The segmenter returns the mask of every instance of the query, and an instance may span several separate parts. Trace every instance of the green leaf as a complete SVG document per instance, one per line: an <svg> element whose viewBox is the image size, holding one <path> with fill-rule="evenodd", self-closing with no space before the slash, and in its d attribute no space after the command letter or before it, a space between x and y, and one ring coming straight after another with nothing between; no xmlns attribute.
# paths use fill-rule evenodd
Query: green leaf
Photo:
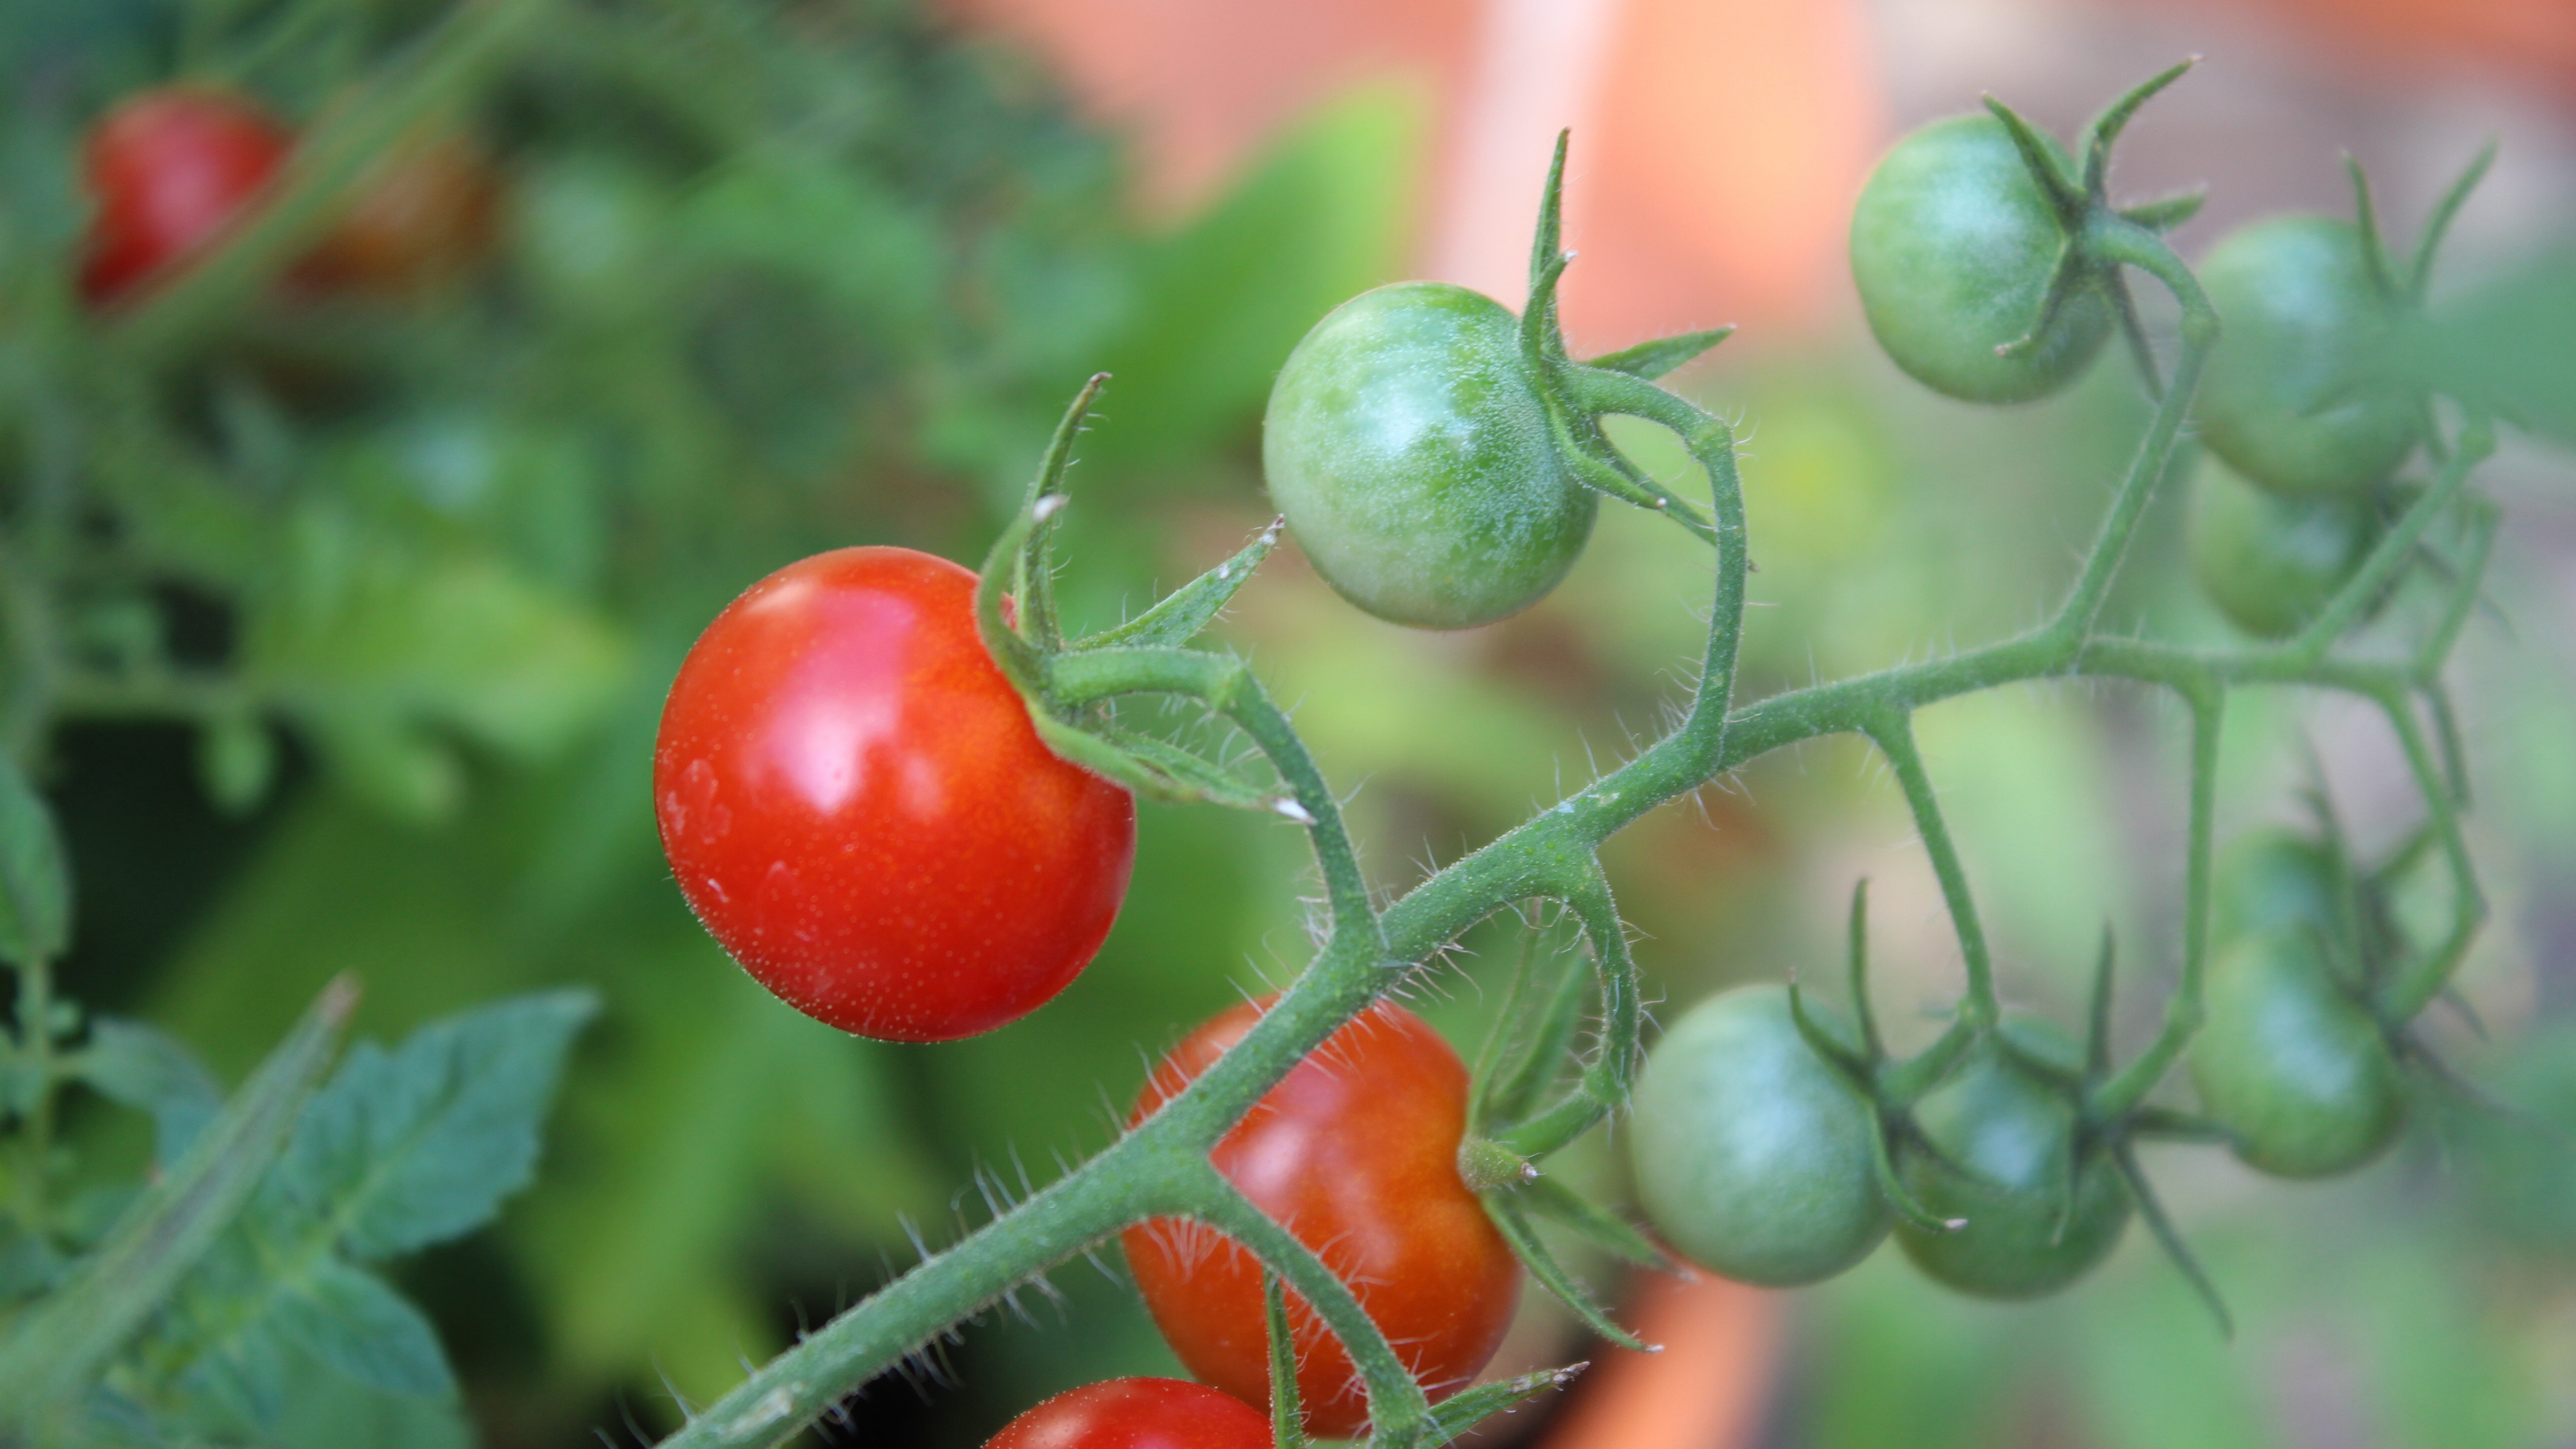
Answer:
<svg viewBox="0 0 2576 1449"><path fill-rule="evenodd" d="M244 647L246 680L255 691L286 701L294 718L318 736L327 756L375 802L409 815L433 817L453 805L459 767L432 731L444 729L523 762L551 757L589 730L613 703L632 665L625 637L589 610L535 584L490 552L421 546L331 506L317 504L301 511L288 526L278 578L247 610Z"/></svg>
<svg viewBox="0 0 2576 1449"><path fill-rule="evenodd" d="M215 1241L271 1167L329 1057L355 1001L355 988L337 980L177 1165L139 1198L99 1250L83 1261L72 1280L12 1326L0 1345L0 1411L43 1412L76 1397Z"/></svg>
<svg viewBox="0 0 2576 1449"><path fill-rule="evenodd" d="M49 807L12 762L0 756L0 958L20 964L57 958L69 944L71 883L60 839Z"/></svg>
<svg viewBox="0 0 2576 1449"><path fill-rule="evenodd" d="M452 1395L456 1383L433 1327L417 1308L368 1271L326 1257L311 1276L275 1305L276 1320L282 1335L321 1362L368 1387L417 1397Z"/></svg>
<svg viewBox="0 0 2576 1449"><path fill-rule="evenodd" d="M914 199L897 194L845 161L815 152L777 147L735 160L690 196L679 219L679 233L696 253L723 261L749 264L806 282L834 306L878 329L900 335L922 331L939 316L946 241L933 218Z"/></svg>
<svg viewBox="0 0 2576 1449"><path fill-rule="evenodd" d="M502 1200L532 1180L543 1122L574 1035L597 1010L597 997L585 990L562 990L497 1003L425 1026L390 1053L367 1042L355 1047L331 1082L315 1096L276 1170L276 1193L314 1217L336 1225L338 1246L360 1260L382 1259L450 1239L490 1221Z"/></svg>
<svg viewBox="0 0 2576 1449"><path fill-rule="evenodd" d="M1695 359L1725 340L1736 329L1728 326L1655 339L1589 360L1586 366L1623 373L1649 380L1659 379Z"/></svg>
<svg viewBox="0 0 2576 1449"><path fill-rule="evenodd" d="M1133 619L1071 643L1070 649L1081 650L1114 647L1179 647L1188 644L1217 617L1276 545L1280 526L1276 520L1251 543L1224 562L1176 590Z"/></svg>
<svg viewBox="0 0 2576 1449"><path fill-rule="evenodd" d="M177 1162L204 1128L222 1111L222 1090L211 1073L183 1043L152 1025L104 1016L93 1020L88 1045L68 1063L72 1075L111 1100L152 1116L155 1128L155 1161L165 1167Z"/></svg>

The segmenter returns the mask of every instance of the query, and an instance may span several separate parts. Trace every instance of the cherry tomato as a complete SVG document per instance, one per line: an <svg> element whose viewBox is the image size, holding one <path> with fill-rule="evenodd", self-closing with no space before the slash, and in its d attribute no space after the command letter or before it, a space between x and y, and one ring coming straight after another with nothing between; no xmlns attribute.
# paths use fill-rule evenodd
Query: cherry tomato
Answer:
<svg viewBox="0 0 2576 1449"><path fill-rule="evenodd" d="M2315 618L2361 566L2383 530L2375 501L2365 496L2285 496L2257 487L2212 456L2201 463L2189 526L2189 546L2195 572L2205 592L2236 625L2258 638L2287 638Z"/></svg>
<svg viewBox="0 0 2576 1449"><path fill-rule="evenodd" d="M84 242L79 284L84 299L97 306L122 300L207 247L274 178L293 146L286 128L248 100L216 89L183 86L147 91L120 104L93 127L83 147L84 180L96 207Z"/></svg>
<svg viewBox="0 0 2576 1449"><path fill-rule="evenodd" d="M2265 827L2252 830L2232 840L2216 860L2213 878L2211 942L2221 947L2241 936L2280 931L2315 933L2338 940L2348 929L2342 902L2347 868L2330 846L2284 827Z"/></svg>
<svg viewBox="0 0 2576 1449"><path fill-rule="evenodd" d="M985 1445L987 1449L1272 1449L1271 1427L1266 1416L1234 1396L1188 1382L1159 1378L1125 1378L1091 1384L1057 1395L1021 1414Z"/></svg>
<svg viewBox="0 0 2576 1449"><path fill-rule="evenodd" d="M1096 953L1123 899L1134 857L1134 806L1128 791L1059 759L1039 740L1019 696L982 646L973 617L974 574L950 562L907 549L869 546L817 554L762 579L716 617L685 658L665 704L655 753L654 791L662 842L684 896L711 933L758 981L799 1010L846 1031L887 1040L942 1041L990 1030L1025 1014L1061 991Z"/></svg>
<svg viewBox="0 0 2576 1449"><path fill-rule="evenodd" d="M2260 1171L2284 1177L2322 1177L2353 1170L2380 1155L2395 1138L2406 1111L2402 1073L2386 1034L2372 1013L2337 978L2314 931L2275 930L2241 937L2213 960L2206 985L2204 1023L2191 1051L2191 1073L2206 1115L2228 1130L2236 1155Z"/></svg>
<svg viewBox="0 0 2576 1449"><path fill-rule="evenodd" d="M1264 421L1263 464L1272 497L1317 572L1343 597L1380 619L1447 630L1488 623L1528 607L1555 586L1582 552L1597 516L1598 495L1573 477L1556 448L1545 407L1526 375L1512 313L1483 294L1443 283L1407 283L1378 288L1346 303L1318 323L1293 351L1274 384Z"/></svg>
<svg viewBox="0 0 2576 1449"><path fill-rule="evenodd" d="M1871 329L1891 358L1918 381L1949 396L1988 404L2041 398L2072 383L2098 354L2113 325L2111 307L2091 288L2070 297L2034 346L2007 357L1996 350L2023 338L2036 325L2067 234L2002 121L1981 112L1935 121L1902 138L1874 170L1856 204L1849 238L1853 275ZM2065 152L2047 141L2061 164Z"/></svg>
<svg viewBox="0 0 2576 1449"><path fill-rule="evenodd" d="M2003 1027L2017 1053L1990 1044L1970 1067L1922 1102L1916 1120L1935 1151L1912 1145L1900 1155L1899 1171L1908 1189L1937 1216L1966 1220L1964 1226L1944 1232L1900 1220L1894 1231L1906 1252L1930 1277L1968 1294L1999 1299L2032 1298L2059 1291L2093 1268L2117 1245L2133 1206L2115 1165L2100 1150L2077 1151L2074 1108L2067 1092L2022 1058L2033 1057L2071 1075L2078 1063L2073 1046L2043 1022L2009 1019ZM2070 1154L2075 1155L2071 1209L2066 1191Z"/></svg>
<svg viewBox="0 0 2576 1449"><path fill-rule="evenodd" d="M1839 1069L1818 1055L1796 1028L1785 987L1766 985L1729 990L1700 1004L1676 1022L1654 1047L1637 1087L1627 1143L1642 1208L1663 1237L1691 1261L1731 1279L1766 1286L1791 1286L1827 1279L1864 1258L1886 1236L1892 1215L1877 1186L1874 1167L1877 1124L1865 1099ZM1809 1013L1834 1027L1812 1003Z"/></svg>
<svg viewBox="0 0 2576 1449"><path fill-rule="evenodd" d="M446 135L401 144L359 180L345 212L293 273L296 281L314 290L396 297L412 294L451 278L484 256L493 244L499 185L480 149L460 136Z"/></svg>
<svg viewBox="0 0 2576 1449"><path fill-rule="evenodd" d="M1470 1079L1454 1051L1426 1022L1397 1005L1380 1003L1344 1027L1272 1088L1216 1146L1210 1158L1244 1195L1287 1228L1339 1275L1436 1401L1465 1386L1497 1349L1517 1299L1519 1272L1514 1254L1458 1174L1456 1158L1465 1126ZM1159 1219L1127 1230L1122 1241L1139 1289L1165 1339L1196 1377L1257 1406L1268 1403L1266 1318L1259 1261L1201 1224ZM1366 1424L1365 1390L1342 1347L1293 1292L1288 1303L1301 1400L1313 1433L1346 1438ZM1147 1082L1133 1117L1141 1121L1251 1030L1268 1001L1234 1007L1199 1027L1170 1054Z"/></svg>
<svg viewBox="0 0 2576 1449"><path fill-rule="evenodd" d="M2194 406L2206 446L2252 480L2285 494L2357 494L2386 479L2412 451L2419 434L2420 400L2402 383L2371 381L2361 374L2399 310L2370 273L2357 226L2331 218L2292 215L2257 222L2222 239L2203 262L2199 276L2224 325Z"/></svg>

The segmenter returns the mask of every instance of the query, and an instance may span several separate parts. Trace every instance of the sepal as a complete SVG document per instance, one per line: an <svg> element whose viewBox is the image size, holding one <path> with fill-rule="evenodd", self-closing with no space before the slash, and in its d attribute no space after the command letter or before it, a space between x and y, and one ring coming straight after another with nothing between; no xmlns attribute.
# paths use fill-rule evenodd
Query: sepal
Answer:
<svg viewBox="0 0 2576 1449"><path fill-rule="evenodd" d="M1618 372L1650 381L1660 378L1691 362L1731 336L1735 327L1725 326L1649 340L1618 351L1590 359L1585 365L1592 368Z"/></svg>
<svg viewBox="0 0 2576 1449"><path fill-rule="evenodd" d="M1189 643L1219 615L1276 545L1283 521L1275 518L1252 542L1224 562L1176 590L1133 619L1067 644L1067 650L1080 651L1117 647L1180 647Z"/></svg>

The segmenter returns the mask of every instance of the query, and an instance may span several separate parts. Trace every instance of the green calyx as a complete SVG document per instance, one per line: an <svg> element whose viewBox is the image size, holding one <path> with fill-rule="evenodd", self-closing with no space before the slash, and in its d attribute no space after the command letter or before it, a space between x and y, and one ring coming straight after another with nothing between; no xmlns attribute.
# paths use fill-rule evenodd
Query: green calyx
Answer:
<svg viewBox="0 0 2576 1449"><path fill-rule="evenodd" d="M1927 387L1964 400L1992 404L2027 402L2059 391L2086 369L2116 325L2127 334L2151 394L2163 386L2127 289L2123 266L2148 267L2184 298L2187 316L2200 313L2188 273L2162 256L2154 238L2197 211L2197 193L2119 209L2106 198L2111 146L2139 106L2186 71L2188 61L2137 87L2098 116L2079 143L2081 160L1992 96L1983 111L1932 122L1903 138L1873 171L1853 212L1850 241L1853 276L1871 329L1892 360Z"/></svg>
<svg viewBox="0 0 2576 1449"><path fill-rule="evenodd" d="M2349 498L2367 494L2391 476L2421 442L2440 453L2429 397L2420 386L2388 372L2390 350L2420 316L2439 243L2493 158L2492 146L2475 157L2443 196L2412 259L2401 262L2386 243L2366 174L2356 160L2345 158L2354 197L2354 220L2295 214L2260 219L2220 240L2203 264L2210 295L2230 324L2229 338L2215 352L2199 416L2208 446L2248 478L2287 497Z"/></svg>

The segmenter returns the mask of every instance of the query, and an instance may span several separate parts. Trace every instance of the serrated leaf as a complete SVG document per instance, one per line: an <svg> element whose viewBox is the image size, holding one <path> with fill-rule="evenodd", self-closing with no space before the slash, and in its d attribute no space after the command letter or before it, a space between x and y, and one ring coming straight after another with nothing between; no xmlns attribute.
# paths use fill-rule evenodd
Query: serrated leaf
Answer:
<svg viewBox="0 0 2576 1449"><path fill-rule="evenodd" d="M1276 521L1251 543L1224 562L1171 593L1136 618L1071 643L1070 649L1083 650L1110 647L1179 647L1187 644L1212 622L1277 544L1279 525Z"/></svg>
<svg viewBox="0 0 2576 1449"><path fill-rule="evenodd" d="M182 1161L139 1197L99 1249L83 1261L71 1280L14 1324L0 1343L0 1406L36 1411L71 1401L212 1246L275 1162L355 1003L355 987L337 980L197 1141Z"/></svg>
<svg viewBox="0 0 2576 1449"><path fill-rule="evenodd" d="M93 1020L88 1044L71 1062L73 1076L115 1102L151 1116L155 1127L155 1161L165 1168L178 1161L201 1131L222 1109L222 1090L212 1075L189 1048L166 1032L139 1022L104 1017Z"/></svg>
<svg viewBox="0 0 2576 1449"><path fill-rule="evenodd" d="M221 1351L196 1358L176 1382L177 1396L184 1402L192 1401L198 1417L263 1428L277 1421L287 1397L289 1346L282 1329L274 1320L262 1319L244 1326L228 1337Z"/></svg>
<svg viewBox="0 0 2576 1449"><path fill-rule="evenodd" d="M284 1338L323 1363L365 1386L420 1397L452 1394L456 1383L434 1329L417 1308L372 1273L326 1256L305 1280L274 1304L275 1321Z"/></svg>
<svg viewBox="0 0 2576 1449"><path fill-rule="evenodd" d="M1727 326L1654 339L1589 360L1585 366L1623 373L1651 381L1665 376L1702 355L1729 337L1735 329Z"/></svg>
<svg viewBox="0 0 2576 1449"><path fill-rule="evenodd" d="M336 1225L338 1246L360 1260L381 1259L452 1238L488 1222L503 1199L532 1180L541 1127L574 1034L597 1010L596 996L585 990L565 990L518 998L463 1013L423 1027L392 1052L361 1043L311 1103L276 1171L274 1190L299 1207Z"/></svg>
<svg viewBox="0 0 2576 1449"><path fill-rule="evenodd" d="M69 944L71 884L62 845L49 807L14 763L0 756L0 959L17 963L58 958Z"/></svg>

